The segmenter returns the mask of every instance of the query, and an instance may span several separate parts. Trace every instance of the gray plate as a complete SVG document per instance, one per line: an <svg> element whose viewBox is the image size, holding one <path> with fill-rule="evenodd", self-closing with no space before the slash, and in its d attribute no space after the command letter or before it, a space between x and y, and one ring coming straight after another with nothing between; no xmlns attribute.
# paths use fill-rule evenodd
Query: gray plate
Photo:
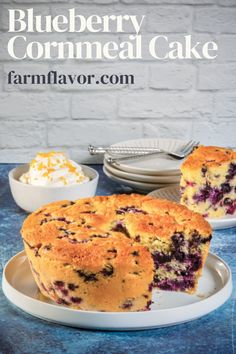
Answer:
<svg viewBox="0 0 236 354"><path fill-rule="evenodd" d="M6 264L3 275L3 282L2 286L4 293L9 300L18 307L30 314L45 320L75 327L108 330L137 330L170 326L190 321L205 315L221 306L230 296L232 291L232 281L230 269L226 263L221 259L213 254L209 254L199 284L196 294L192 295L178 292L162 291L153 291L153 304L150 311L130 312L103 312L74 310L54 303L40 294L31 273L28 261L24 251L16 255Z"/></svg>

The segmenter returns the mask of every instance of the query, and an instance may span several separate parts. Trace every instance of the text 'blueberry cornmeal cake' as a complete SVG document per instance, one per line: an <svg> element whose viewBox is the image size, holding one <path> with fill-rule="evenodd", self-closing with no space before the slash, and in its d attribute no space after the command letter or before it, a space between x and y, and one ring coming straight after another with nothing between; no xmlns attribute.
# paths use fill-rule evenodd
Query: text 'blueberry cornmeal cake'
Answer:
<svg viewBox="0 0 236 354"><path fill-rule="evenodd" d="M59 303L75 308L85 310L110 311L133 311L148 310L150 306L153 286L165 290L184 291L190 293L194 293L208 253L211 236L211 228L201 215L193 212L181 205L167 201L154 199L148 196L133 195L116 195L83 199L75 202L65 201L53 203L45 206L28 216L23 225L22 232L25 248L31 267L34 278L43 295Z"/></svg>
<svg viewBox="0 0 236 354"><path fill-rule="evenodd" d="M199 146L186 160L181 167L182 176L180 184L181 186L181 204L185 205L192 210L200 213L205 217L210 217L214 218L221 217L225 215L233 215L236 211L236 154L233 150L211 146Z"/></svg>

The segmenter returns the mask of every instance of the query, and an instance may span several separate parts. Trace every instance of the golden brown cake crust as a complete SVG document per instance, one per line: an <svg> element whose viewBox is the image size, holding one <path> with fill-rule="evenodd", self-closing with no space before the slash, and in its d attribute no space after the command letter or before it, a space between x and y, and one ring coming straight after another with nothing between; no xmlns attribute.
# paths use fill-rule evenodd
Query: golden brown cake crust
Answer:
<svg viewBox="0 0 236 354"><path fill-rule="evenodd" d="M181 167L181 171L183 171L187 169L189 170L193 170L201 168L203 165L207 167L213 167L221 165L223 163L231 162L231 161L236 159L236 152L230 149L214 146L200 146L194 150L192 154L188 156L188 157L182 165Z"/></svg>
<svg viewBox="0 0 236 354"><path fill-rule="evenodd" d="M38 210L27 217L23 224L22 233L23 239L32 245L50 243L56 246L62 244L63 229L73 233L73 234L63 238L82 240L92 238L94 234L104 234L111 232L115 222L121 219L125 220L126 227L135 228L137 232L147 232L151 235L159 235L164 238L170 238L175 231L180 231L185 230L188 234L195 230L199 232L203 237L211 235L211 228L208 222L199 214L191 211L185 206L165 200L154 199L152 197L135 194L129 195L117 195L97 197L79 200L71 205L71 201L62 201L49 204ZM66 242L63 246L69 259L73 256L75 246L70 247L70 243ZM128 206L132 206L137 209L137 213L131 211L123 214L122 209ZM87 244L84 243L82 247L86 250Z"/></svg>

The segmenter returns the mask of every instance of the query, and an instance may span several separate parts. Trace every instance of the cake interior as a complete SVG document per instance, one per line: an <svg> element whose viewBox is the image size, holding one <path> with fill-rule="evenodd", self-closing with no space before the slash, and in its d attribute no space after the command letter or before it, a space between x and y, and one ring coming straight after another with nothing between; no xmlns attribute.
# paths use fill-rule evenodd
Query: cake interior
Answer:
<svg viewBox="0 0 236 354"><path fill-rule="evenodd" d="M156 217L155 213L151 214L137 206L129 205L123 208L123 217L116 221L116 226L112 229L123 233L128 237L132 238L143 245L148 247L154 262L154 278L152 286L156 287L163 290L194 292L197 286L197 282L199 277L207 255L209 247L209 243L212 237L210 234L203 236L196 230L185 230L182 226L175 223L172 218L168 215ZM117 214L121 214L119 209ZM128 215L132 213L132 218Z"/></svg>
<svg viewBox="0 0 236 354"><path fill-rule="evenodd" d="M186 239L183 233L175 233L171 238L172 241L168 250L157 250L152 252L152 256L154 261L155 266L154 285L163 290L184 291L191 292L195 289L198 272L199 272L203 265L204 251L204 245L211 240L211 236L205 239L202 239L196 231L190 240Z"/></svg>

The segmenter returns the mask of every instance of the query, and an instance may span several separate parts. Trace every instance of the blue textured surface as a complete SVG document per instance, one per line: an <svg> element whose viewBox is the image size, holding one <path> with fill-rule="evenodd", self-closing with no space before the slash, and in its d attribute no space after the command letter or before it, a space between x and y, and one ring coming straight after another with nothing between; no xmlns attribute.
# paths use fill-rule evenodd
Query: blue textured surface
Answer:
<svg viewBox="0 0 236 354"><path fill-rule="evenodd" d="M130 332L109 332L82 330L49 323L30 316L9 303L0 289L0 353L7 354L38 353L42 354L47 353L73 353L77 354L106 353L112 354L143 353L181 353L190 354L197 353L235 354L235 329L236 321L234 303L235 305L235 290L230 300L219 309L208 315L192 322L176 326L161 329ZM11 196L8 184L8 171L16 166L12 164L0 164L0 255L2 268L8 259L18 252L22 250L23 246L19 232L26 213L16 206ZM212 241L211 252L215 253L224 259L231 267L234 284L236 279L236 228L214 232L214 236ZM94 166L100 174L100 179L97 195L108 195L114 193L128 192L129 190L111 181L104 175L100 166Z"/></svg>

